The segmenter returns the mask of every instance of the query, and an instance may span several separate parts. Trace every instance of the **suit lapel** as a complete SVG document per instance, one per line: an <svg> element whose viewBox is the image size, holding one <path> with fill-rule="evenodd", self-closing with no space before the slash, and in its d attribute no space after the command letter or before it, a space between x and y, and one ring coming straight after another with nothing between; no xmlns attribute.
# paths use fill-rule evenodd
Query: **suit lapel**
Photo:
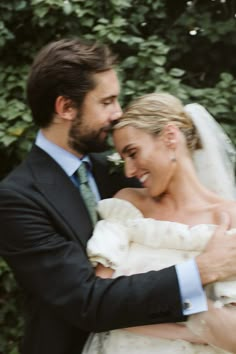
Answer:
<svg viewBox="0 0 236 354"><path fill-rule="evenodd" d="M35 146L30 155L30 164L36 187L44 196L52 207L57 210L59 216L72 231L75 238L81 242L85 246L92 233L92 225L88 213L81 196L78 188L76 188L72 182L59 165L47 154L42 150Z"/></svg>

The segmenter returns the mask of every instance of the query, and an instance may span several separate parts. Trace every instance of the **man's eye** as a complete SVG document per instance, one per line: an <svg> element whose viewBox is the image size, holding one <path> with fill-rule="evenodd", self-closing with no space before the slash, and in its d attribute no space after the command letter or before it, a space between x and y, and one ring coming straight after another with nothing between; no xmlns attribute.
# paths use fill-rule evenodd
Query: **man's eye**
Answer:
<svg viewBox="0 0 236 354"><path fill-rule="evenodd" d="M105 100L107 101L103 101L103 105L108 105L112 103L112 100Z"/></svg>

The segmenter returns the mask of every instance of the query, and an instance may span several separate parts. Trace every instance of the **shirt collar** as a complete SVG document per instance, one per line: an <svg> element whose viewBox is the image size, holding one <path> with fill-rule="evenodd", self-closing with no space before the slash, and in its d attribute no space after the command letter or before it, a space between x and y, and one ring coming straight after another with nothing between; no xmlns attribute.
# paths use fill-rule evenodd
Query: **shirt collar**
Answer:
<svg viewBox="0 0 236 354"><path fill-rule="evenodd" d="M88 155L86 155L81 159L80 159L71 153L64 149L53 143L49 140L43 135L42 131L39 131L36 138L35 144L49 155L58 163L68 176L72 176L78 169L82 161L84 161L88 163L91 169L92 164L90 159Z"/></svg>

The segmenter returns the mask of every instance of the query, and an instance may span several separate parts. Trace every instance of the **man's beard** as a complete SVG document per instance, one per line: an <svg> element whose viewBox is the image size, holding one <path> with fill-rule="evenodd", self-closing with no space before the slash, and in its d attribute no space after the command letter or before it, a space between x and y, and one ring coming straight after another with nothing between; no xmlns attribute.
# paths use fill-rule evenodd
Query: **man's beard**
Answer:
<svg viewBox="0 0 236 354"><path fill-rule="evenodd" d="M86 132L88 133L83 133L83 126L77 116L77 119L73 123L71 128L69 132L69 140L68 142L70 147L76 152L85 154L93 152L102 152L108 150L110 147L108 136L102 139L102 133L106 132L108 135L112 128L113 124L102 128L99 131L95 130Z"/></svg>

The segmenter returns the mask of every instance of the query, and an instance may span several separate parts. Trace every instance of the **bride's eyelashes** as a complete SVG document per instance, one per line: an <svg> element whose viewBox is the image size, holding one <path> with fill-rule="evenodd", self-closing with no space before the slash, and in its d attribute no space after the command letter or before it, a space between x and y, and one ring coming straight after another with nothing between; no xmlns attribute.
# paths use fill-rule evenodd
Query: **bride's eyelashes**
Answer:
<svg viewBox="0 0 236 354"><path fill-rule="evenodd" d="M131 150L127 153L127 157L130 157L128 158L134 159L136 157L137 153L137 151L135 150Z"/></svg>

